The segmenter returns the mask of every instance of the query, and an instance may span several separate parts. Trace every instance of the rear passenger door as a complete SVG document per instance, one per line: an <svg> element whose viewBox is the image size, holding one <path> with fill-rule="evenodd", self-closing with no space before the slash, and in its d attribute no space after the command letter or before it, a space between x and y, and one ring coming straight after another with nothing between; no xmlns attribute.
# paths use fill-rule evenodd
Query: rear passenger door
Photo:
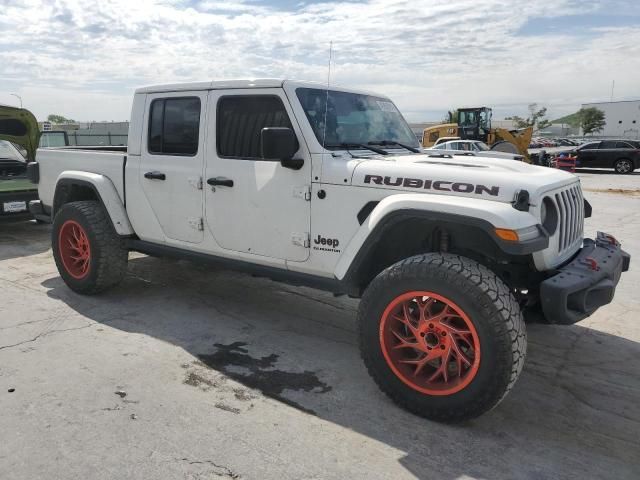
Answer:
<svg viewBox="0 0 640 480"><path fill-rule="evenodd" d="M207 100L207 91L184 92L159 93L148 95L144 117L143 140L139 172L139 183L164 234L164 238L145 238L145 240L173 243L200 243L203 239L203 198L202 179L205 139L204 129Z"/></svg>

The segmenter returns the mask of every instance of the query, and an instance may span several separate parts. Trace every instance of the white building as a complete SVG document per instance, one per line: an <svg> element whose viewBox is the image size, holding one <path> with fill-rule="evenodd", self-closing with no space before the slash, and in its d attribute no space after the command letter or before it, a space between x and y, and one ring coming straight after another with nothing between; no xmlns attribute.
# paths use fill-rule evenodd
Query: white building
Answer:
<svg viewBox="0 0 640 480"><path fill-rule="evenodd" d="M640 139L640 100L627 101L603 102L583 104L582 107L587 108L595 107L604 112L606 124L603 131L594 133L598 136Z"/></svg>

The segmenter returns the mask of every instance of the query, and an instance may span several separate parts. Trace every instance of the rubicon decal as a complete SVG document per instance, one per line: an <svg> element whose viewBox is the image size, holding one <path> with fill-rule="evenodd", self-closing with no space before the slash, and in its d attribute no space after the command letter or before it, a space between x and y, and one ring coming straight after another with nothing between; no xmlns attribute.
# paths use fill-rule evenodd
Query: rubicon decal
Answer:
<svg viewBox="0 0 640 480"><path fill-rule="evenodd" d="M407 188L447 191L463 193L473 193L479 195L483 195L498 196L500 187L496 186L487 186L480 184L474 184L463 182L411 178L374 175L365 175L364 184L371 184L393 186L401 186Z"/></svg>
<svg viewBox="0 0 640 480"><path fill-rule="evenodd" d="M326 251L338 253L341 251L337 248L340 243L338 239L332 238L328 238L318 235L313 241L314 244L313 249L316 250Z"/></svg>

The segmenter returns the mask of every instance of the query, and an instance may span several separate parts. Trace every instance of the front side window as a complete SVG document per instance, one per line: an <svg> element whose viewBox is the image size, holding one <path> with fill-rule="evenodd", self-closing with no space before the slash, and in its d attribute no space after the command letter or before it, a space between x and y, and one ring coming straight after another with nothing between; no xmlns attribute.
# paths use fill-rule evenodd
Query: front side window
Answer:
<svg viewBox="0 0 640 480"><path fill-rule="evenodd" d="M271 127L284 127L293 128L282 101L279 97L271 95L251 95L249 96L234 96L222 97L219 101L217 111L217 151L219 156L228 158L249 159L261 159L261 149L260 145L262 128Z"/></svg>
<svg viewBox="0 0 640 480"><path fill-rule="evenodd" d="M362 94L310 88L297 88L296 94L305 112L307 118L319 143L328 149L338 149L348 145L354 148L359 148L355 145L380 144L387 142L396 142L416 148L420 147L418 141L399 111L392 102L385 98ZM438 138L438 132L432 132L429 140L433 141Z"/></svg>
<svg viewBox="0 0 640 480"><path fill-rule="evenodd" d="M193 156L197 154L198 148L201 104L199 98L194 97L186 98L173 98L157 99L152 102L150 109L148 144L149 153L182 156Z"/></svg>

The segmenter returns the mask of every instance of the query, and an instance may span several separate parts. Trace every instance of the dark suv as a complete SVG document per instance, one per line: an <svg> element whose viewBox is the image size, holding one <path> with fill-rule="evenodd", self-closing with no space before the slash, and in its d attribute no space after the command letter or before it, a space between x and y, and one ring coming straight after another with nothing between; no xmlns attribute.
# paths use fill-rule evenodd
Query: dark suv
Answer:
<svg viewBox="0 0 640 480"><path fill-rule="evenodd" d="M624 174L630 173L635 169L640 167L640 141L632 140L603 140L601 141L589 142L578 147L575 151L577 158L577 166L580 168L613 168L617 173Z"/></svg>

